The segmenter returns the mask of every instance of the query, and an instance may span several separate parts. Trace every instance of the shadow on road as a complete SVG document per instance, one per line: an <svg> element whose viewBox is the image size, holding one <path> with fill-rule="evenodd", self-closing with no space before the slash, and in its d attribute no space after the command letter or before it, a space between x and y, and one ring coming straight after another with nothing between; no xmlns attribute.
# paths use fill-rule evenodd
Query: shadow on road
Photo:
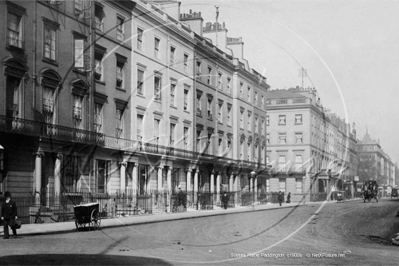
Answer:
<svg viewBox="0 0 399 266"><path fill-rule="evenodd" d="M101 255L95 254L36 254L32 255L18 255L6 256L0 257L1 265L174 265L160 259L132 256Z"/></svg>

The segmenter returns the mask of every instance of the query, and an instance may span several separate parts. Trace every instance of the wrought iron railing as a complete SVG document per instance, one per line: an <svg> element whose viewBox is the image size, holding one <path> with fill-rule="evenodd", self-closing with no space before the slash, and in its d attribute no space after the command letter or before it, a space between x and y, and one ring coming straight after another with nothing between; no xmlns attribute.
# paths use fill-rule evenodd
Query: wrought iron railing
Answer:
<svg viewBox="0 0 399 266"><path fill-rule="evenodd" d="M253 162L241 160L236 160L209 154L182 149L139 141L108 136L98 132L72 128L63 126L23 119L3 116L0 115L0 132L20 134L36 137L46 138L97 145L112 149L146 153L164 156L171 156L189 160L216 161L222 164L233 164L252 169L265 169L267 165L257 162Z"/></svg>

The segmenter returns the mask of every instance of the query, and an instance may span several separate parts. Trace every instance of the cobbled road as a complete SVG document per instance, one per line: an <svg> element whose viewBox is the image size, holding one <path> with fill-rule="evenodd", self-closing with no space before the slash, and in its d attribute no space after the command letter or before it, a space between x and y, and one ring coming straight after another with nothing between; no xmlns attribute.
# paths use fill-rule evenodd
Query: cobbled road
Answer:
<svg viewBox="0 0 399 266"><path fill-rule="evenodd" d="M394 232L399 232L399 217L395 217L399 207L399 200L382 199L378 202L364 203L360 201L351 201L343 203L310 204L297 207L217 216L116 228L90 232L80 232L56 235L26 236L15 239L1 240L0 265L10 264L19 265L309 265L399 265L399 247L391 245L389 241Z"/></svg>

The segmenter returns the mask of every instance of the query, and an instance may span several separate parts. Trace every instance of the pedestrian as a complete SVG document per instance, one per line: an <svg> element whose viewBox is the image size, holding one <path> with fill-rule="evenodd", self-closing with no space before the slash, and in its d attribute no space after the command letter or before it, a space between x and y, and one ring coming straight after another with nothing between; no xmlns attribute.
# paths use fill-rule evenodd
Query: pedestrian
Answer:
<svg viewBox="0 0 399 266"><path fill-rule="evenodd" d="M223 208L226 209L227 209L229 199L229 195L228 197L227 192L224 192L223 196L222 194L222 200Z"/></svg>
<svg viewBox="0 0 399 266"><path fill-rule="evenodd" d="M282 206L283 199L283 195L281 191L279 191L278 197L279 205Z"/></svg>
<svg viewBox="0 0 399 266"><path fill-rule="evenodd" d="M287 196L287 200L286 203L290 203L291 202L290 198L291 200L291 192L289 192Z"/></svg>
<svg viewBox="0 0 399 266"><path fill-rule="evenodd" d="M186 195L185 194L182 190L181 187L177 188L179 189L178 194L178 198L179 204L177 205L182 206L185 208L186 208L185 199Z"/></svg>
<svg viewBox="0 0 399 266"><path fill-rule="evenodd" d="M11 198L11 194L8 190L5 193L5 200L1 208L1 219L4 223L4 239L8 239L9 237L9 228L7 227L11 227L13 234L14 238L18 237L17 236L16 228L14 227L15 225L15 219L16 221L18 219L17 214L17 207L15 203Z"/></svg>

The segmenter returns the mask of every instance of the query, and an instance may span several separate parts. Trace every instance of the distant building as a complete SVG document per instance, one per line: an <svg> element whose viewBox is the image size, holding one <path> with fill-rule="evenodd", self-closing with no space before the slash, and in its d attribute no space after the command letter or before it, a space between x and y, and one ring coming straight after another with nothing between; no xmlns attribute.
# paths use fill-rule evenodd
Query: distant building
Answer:
<svg viewBox="0 0 399 266"><path fill-rule="evenodd" d="M375 168L374 180L377 180L381 186L385 185L394 186L395 184L395 163L383 150L380 144L380 141L372 139L367 130L366 133L361 141L359 141L358 146L359 159L362 161L372 159L373 165L368 168ZM360 172L363 169L359 169ZM362 178L362 176L359 177Z"/></svg>
<svg viewBox="0 0 399 266"><path fill-rule="evenodd" d="M314 88L301 88L297 87L284 90L272 90L267 93L267 159L272 169L268 190L302 195L304 193L310 192L308 196L312 200L322 199L331 191L345 189L345 180L349 180L348 194L353 195L353 179L356 174L357 167L356 152L356 137L349 131L349 125L322 106Z"/></svg>

